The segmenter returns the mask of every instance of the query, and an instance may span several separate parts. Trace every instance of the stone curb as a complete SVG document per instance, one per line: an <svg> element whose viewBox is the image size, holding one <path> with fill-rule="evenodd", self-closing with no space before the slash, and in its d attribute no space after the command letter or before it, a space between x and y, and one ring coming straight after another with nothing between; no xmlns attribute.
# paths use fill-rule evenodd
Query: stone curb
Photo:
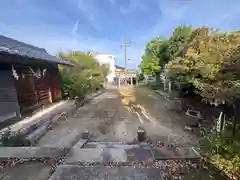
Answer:
<svg viewBox="0 0 240 180"><path fill-rule="evenodd" d="M79 104L78 105L82 106L82 104L83 106L85 102L86 103L90 101L94 98L104 93L105 92L105 88L104 90L99 90L101 91L91 94L93 95L88 95L88 97L87 97L81 101L77 103Z"/></svg>
<svg viewBox="0 0 240 180"><path fill-rule="evenodd" d="M60 148L60 143L57 145L53 145L38 147L0 147L0 161L5 161L16 158L22 160L26 161L35 160L58 159L56 160L63 158L77 142L78 142L81 135L78 135L70 141L68 142L61 142L64 143ZM87 139L83 140L82 141L82 145L81 147L89 140Z"/></svg>
<svg viewBox="0 0 240 180"><path fill-rule="evenodd" d="M156 93L162 96L166 96L165 97L169 96L168 93L164 92L160 90L155 90Z"/></svg>
<svg viewBox="0 0 240 180"><path fill-rule="evenodd" d="M152 149L152 152L155 160L200 160L201 158L201 156L199 152L196 151L194 147L189 148L191 149L187 148L189 150L187 151L183 148L179 148L183 151L182 152L170 153L172 151L164 151L160 150L160 151L157 149Z"/></svg>
<svg viewBox="0 0 240 180"><path fill-rule="evenodd" d="M61 108L57 110L58 111L52 114L48 113L47 113L41 117L37 120L34 120L37 122L33 122L25 125L25 127L20 127L19 129L13 130L12 131L12 132L16 132L18 134L25 135L30 133L37 129L38 127L45 123L50 123L49 119L52 119L53 118L61 112L62 112ZM68 101L64 101L67 107L67 103L69 103L67 110L75 108L72 106L74 106L74 102L72 101L66 100ZM2 133L8 130L6 129L8 128L3 128L5 129L1 130ZM19 124L21 122L20 120ZM65 107L64 109L66 109Z"/></svg>

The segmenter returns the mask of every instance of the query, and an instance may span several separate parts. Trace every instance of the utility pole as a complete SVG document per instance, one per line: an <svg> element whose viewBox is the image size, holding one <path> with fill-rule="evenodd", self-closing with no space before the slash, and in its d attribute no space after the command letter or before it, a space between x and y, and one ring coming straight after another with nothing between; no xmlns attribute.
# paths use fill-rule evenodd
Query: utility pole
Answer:
<svg viewBox="0 0 240 180"><path fill-rule="evenodd" d="M127 47L128 47L133 43L130 41L124 40L124 44L122 45L124 49L124 66L125 70L124 75L126 79L127 67Z"/></svg>
<svg viewBox="0 0 240 180"><path fill-rule="evenodd" d="M127 42L128 41L124 40L124 65L125 71L126 73L127 63Z"/></svg>

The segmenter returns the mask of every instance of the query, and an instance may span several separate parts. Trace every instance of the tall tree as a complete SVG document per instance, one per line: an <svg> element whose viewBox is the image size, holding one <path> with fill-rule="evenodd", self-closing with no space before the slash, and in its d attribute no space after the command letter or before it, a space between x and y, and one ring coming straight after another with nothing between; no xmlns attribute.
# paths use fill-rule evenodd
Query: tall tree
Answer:
<svg viewBox="0 0 240 180"><path fill-rule="evenodd" d="M180 26L176 28L175 29L172 35L169 39L169 54L174 58L178 56L180 51L183 49L191 34L192 30L191 26Z"/></svg>
<svg viewBox="0 0 240 180"><path fill-rule="evenodd" d="M211 103L216 102L221 103L225 102L229 105L234 105L236 99L238 99L240 95L240 44L240 37L238 32L230 33L220 33L217 31L206 27L202 27L194 30L192 33L187 45L186 46L184 55L173 60L168 64L168 75L173 77L173 76L178 78L178 80L182 80L186 83L192 83L198 90L203 99Z"/></svg>
<svg viewBox="0 0 240 180"><path fill-rule="evenodd" d="M168 52L168 48L169 42L168 44L168 39L159 37L152 39L146 46L145 50L145 54L142 56L142 60L141 67L144 73L147 74L154 74L156 77L157 84L160 80L160 73L162 68L163 70L164 65L169 61L170 57Z"/></svg>

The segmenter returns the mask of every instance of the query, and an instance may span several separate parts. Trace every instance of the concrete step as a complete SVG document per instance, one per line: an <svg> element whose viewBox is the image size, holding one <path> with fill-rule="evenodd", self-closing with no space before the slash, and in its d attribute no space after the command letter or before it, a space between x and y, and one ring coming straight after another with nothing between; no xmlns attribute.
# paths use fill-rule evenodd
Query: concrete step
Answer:
<svg viewBox="0 0 240 180"><path fill-rule="evenodd" d="M168 147L164 147L162 148L156 148L152 149L153 156L155 160L183 160L183 159L187 160L191 160L200 159L201 157L200 153L193 147L178 147L174 149L166 148Z"/></svg>
<svg viewBox="0 0 240 180"><path fill-rule="evenodd" d="M83 148L111 148L126 149L141 148L139 147L144 148L149 148L147 144L148 143L134 144L126 144L119 142L89 142L85 144Z"/></svg>
<svg viewBox="0 0 240 180"><path fill-rule="evenodd" d="M89 180L102 179L119 179L124 180L122 179L131 180L141 179L156 180L161 180L165 179L165 175L164 172L157 168L147 168L125 167L83 167L75 165L60 165L53 174L50 178L49 180L55 180L76 179L85 179Z"/></svg>
<svg viewBox="0 0 240 180"><path fill-rule="evenodd" d="M103 165L110 164L131 165L136 162L152 163L153 161L153 157L152 153L150 149L138 148L127 149L121 148L72 148L65 158L64 163L67 164L82 164L80 165L92 164L96 165L97 164L105 164Z"/></svg>

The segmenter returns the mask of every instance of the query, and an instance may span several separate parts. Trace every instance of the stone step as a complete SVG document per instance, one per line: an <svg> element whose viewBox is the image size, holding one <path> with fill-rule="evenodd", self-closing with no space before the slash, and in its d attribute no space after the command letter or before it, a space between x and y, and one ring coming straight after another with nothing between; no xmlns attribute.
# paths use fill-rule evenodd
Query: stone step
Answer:
<svg viewBox="0 0 240 180"><path fill-rule="evenodd" d="M144 148L148 148L147 144L146 143L136 144L125 144L117 142L88 142L90 143L86 143L83 148L111 148L126 149L140 148L140 147Z"/></svg>
<svg viewBox="0 0 240 180"><path fill-rule="evenodd" d="M199 159L201 158L200 153L193 147L178 147L174 149L170 149L165 147L163 148L158 148L152 149L153 156L155 160L176 160L189 159L187 160Z"/></svg>
<svg viewBox="0 0 240 180"><path fill-rule="evenodd" d="M55 180L76 179L88 180L103 179L115 179L124 180L122 179L131 180L141 179L156 180L161 180L165 179L166 174L164 172L157 168L147 168L125 167L94 167L84 167L76 165L60 165L52 175L49 180Z"/></svg>
<svg viewBox="0 0 240 180"><path fill-rule="evenodd" d="M130 165L136 162L152 163L153 161L153 157L152 153L150 149L138 148L127 149L119 148L72 148L65 158L64 163L67 164L84 164L82 165L91 164L95 164L93 165L100 164L115 164Z"/></svg>

